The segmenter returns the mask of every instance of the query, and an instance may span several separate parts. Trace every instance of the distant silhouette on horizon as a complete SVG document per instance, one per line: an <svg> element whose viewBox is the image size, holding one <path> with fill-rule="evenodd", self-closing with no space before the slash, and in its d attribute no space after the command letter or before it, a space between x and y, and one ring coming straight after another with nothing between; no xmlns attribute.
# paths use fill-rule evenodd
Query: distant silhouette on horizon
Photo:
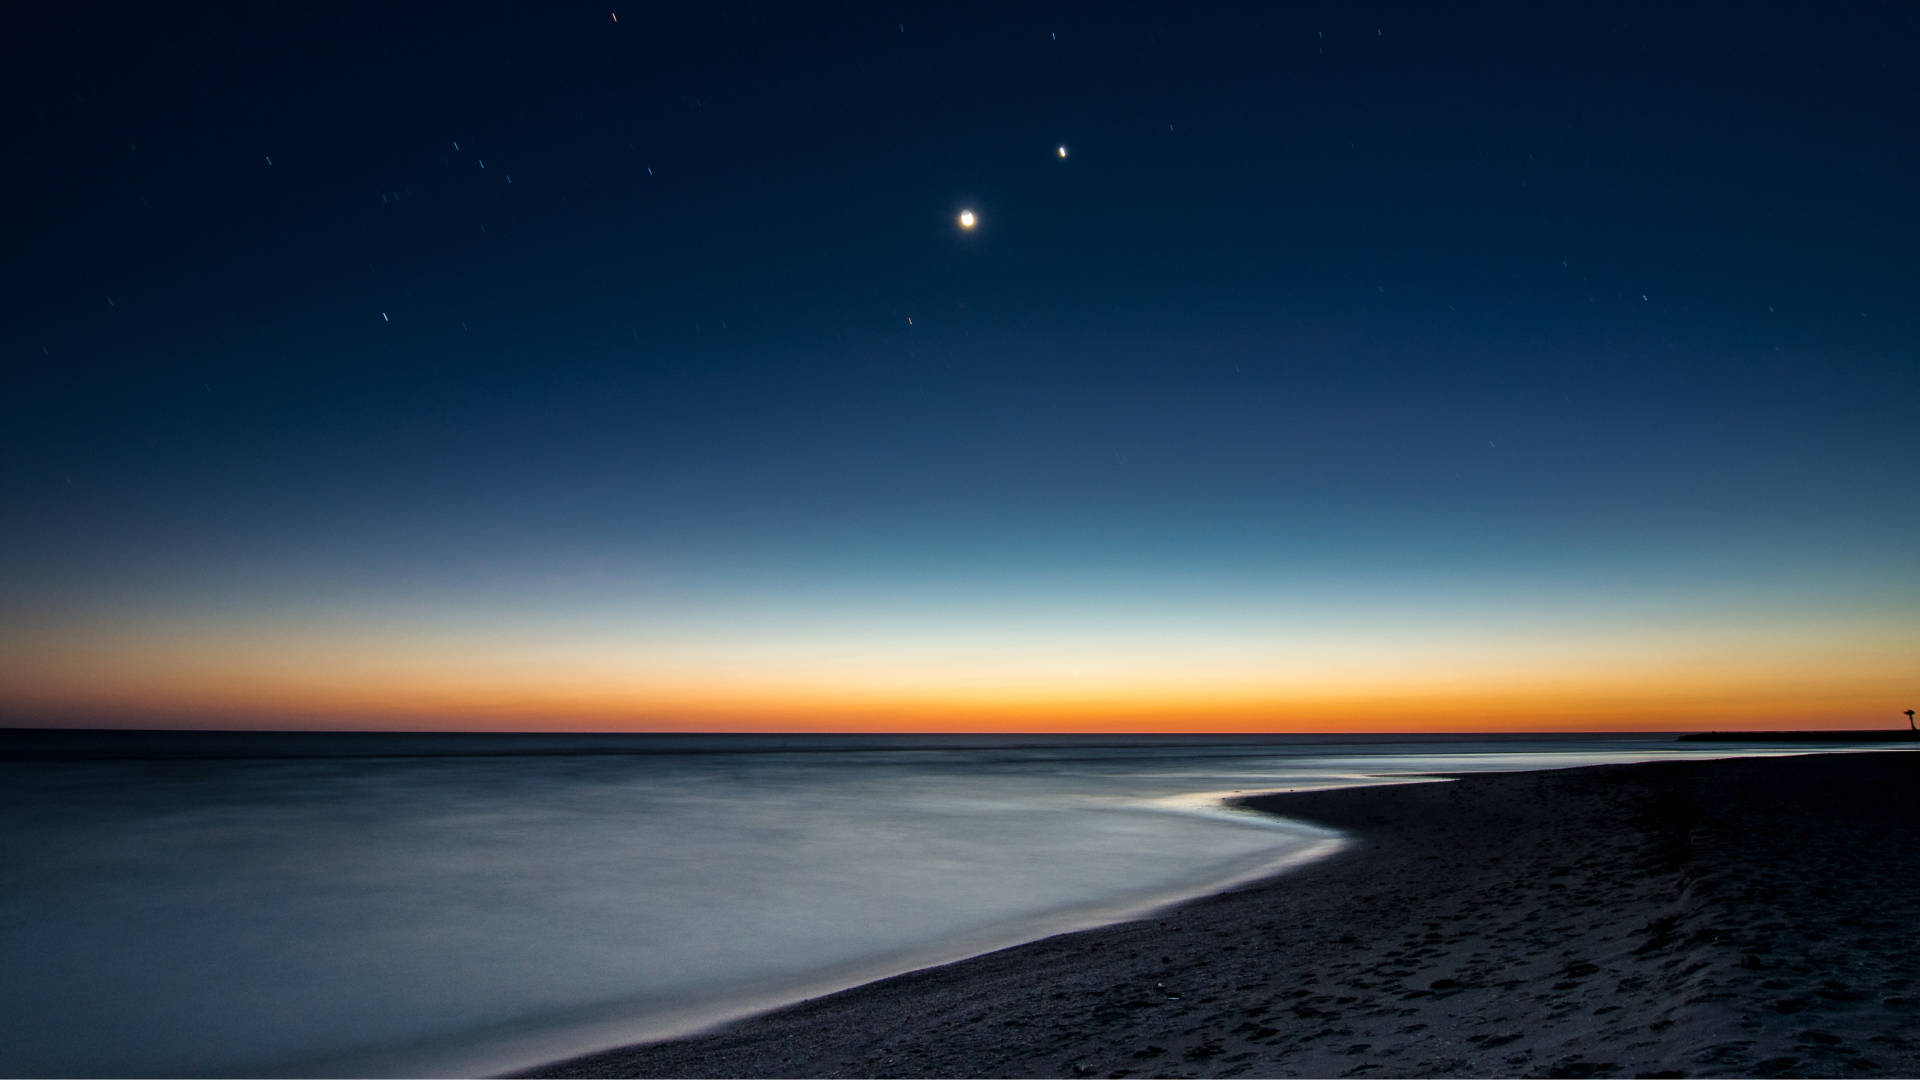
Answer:
<svg viewBox="0 0 1920 1080"><path fill-rule="evenodd" d="M1915 723L1915 710L1911 708L1905 710L1905 715L1909 718L1910 730L1920 731L1920 728L1916 728Z"/></svg>

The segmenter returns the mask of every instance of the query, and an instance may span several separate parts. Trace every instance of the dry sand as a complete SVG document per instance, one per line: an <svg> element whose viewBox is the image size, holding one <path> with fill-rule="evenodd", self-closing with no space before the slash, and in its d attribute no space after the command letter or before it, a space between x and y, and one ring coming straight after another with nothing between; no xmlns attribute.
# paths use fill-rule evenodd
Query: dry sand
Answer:
<svg viewBox="0 0 1920 1080"><path fill-rule="evenodd" d="M1467 777L1453 782L1267 796L1251 801L1262 809L1347 830L1358 843L1324 862L1132 923L1061 936L851 989L691 1038L589 1055L534 1071L541 1076L909 1076L1920 1075L1920 754L1880 753L1667 763Z"/></svg>

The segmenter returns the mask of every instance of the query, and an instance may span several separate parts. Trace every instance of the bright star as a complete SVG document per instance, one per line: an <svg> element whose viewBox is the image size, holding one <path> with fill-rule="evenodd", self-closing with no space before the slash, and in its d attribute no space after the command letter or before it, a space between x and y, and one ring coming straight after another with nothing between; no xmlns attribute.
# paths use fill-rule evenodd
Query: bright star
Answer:
<svg viewBox="0 0 1920 1080"><path fill-rule="evenodd" d="M1057 150L1059 157L1065 159L1068 155L1067 148L1062 145Z"/></svg>
<svg viewBox="0 0 1920 1080"><path fill-rule="evenodd" d="M976 219L974 213L970 210L963 210L959 216L958 220L961 227L965 229L970 229L974 227L976 223Z"/></svg>

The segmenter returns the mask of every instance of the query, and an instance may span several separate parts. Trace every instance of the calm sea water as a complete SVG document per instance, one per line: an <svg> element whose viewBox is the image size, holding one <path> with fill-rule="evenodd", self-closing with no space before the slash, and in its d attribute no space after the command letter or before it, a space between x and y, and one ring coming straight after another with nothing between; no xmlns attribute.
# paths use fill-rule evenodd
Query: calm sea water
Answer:
<svg viewBox="0 0 1920 1080"><path fill-rule="evenodd" d="M1424 773L1534 768L1739 752L1724 745L1687 750L1664 737L1395 740L997 737L14 735L0 737L0 1073L8 1075L434 1074L496 1071L693 1027L914 967L1133 914L1332 851L1339 838L1316 828L1221 807L1221 794L1393 781Z"/></svg>

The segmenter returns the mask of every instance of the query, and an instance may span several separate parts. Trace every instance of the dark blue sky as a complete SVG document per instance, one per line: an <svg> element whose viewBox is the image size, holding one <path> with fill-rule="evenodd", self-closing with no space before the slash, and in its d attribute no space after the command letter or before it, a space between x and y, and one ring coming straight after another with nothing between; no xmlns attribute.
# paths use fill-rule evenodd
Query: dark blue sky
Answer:
<svg viewBox="0 0 1920 1080"><path fill-rule="evenodd" d="M14 637L67 626L73 667L110 627L407 619L424 636L460 612L537 611L563 625L596 589L668 581L685 618L780 594L801 622L811 600L899 583L916 618L983 589L1112 600L1158 582L1204 582L1208 596L1285 586L1322 596L1460 588L1482 610L1491 590L1703 590L1717 599L1785 591L1806 604L1909 615L1920 585L1914 406L1920 399L1915 10L1902 5L1440 11L1434 5L762 7L481 6L69 10L22 25L11 68L5 318L0 592Z"/></svg>

